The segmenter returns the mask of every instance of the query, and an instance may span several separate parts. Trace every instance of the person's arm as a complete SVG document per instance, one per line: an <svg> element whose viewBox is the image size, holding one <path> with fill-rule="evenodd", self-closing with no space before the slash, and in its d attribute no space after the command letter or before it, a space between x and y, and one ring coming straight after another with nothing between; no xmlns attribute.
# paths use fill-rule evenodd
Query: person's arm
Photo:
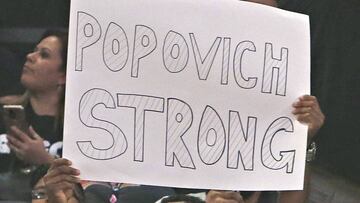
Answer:
<svg viewBox="0 0 360 203"><path fill-rule="evenodd" d="M293 105L294 109L292 112L296 117L297 120L302 123L308 125L308 129L307 142L309 146L318 131L322 126L324 122L325 117L320 108L320 106L315 96L305 95L299 98ZM304 190L300 191L284 191L280 192L279 199L279 203L289 203L287 202L296 203L302 203L306 202L308 196L309 190L309 186L311 174L311 168L308 164L305 169L304 186Z"/></svg>
<svg viewBox="0 0 360 203"><path fill-rule="evenodd" d="M78 170L71 167L71 162L66 159L55 159L52 164L46 175L45 175L43 179L47 196L48 198L48 202L55 203L77 203L79 202L76 196L75 188L80 181L78 177L77 177L80 173Z"/></svg>

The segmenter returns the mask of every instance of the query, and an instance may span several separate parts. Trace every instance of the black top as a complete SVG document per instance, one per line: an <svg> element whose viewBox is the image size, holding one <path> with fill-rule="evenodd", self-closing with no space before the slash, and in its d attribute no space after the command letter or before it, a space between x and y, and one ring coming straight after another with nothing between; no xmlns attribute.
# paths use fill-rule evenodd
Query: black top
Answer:
<svg viewBox="0 0 360 203"><path fill-rule="evenodd" d="M325 124L318 134L316 138L318 148L316 162L320 166L360 184L360 162L358 157L360 154L360 121L359 117L360 113L360 75L359 71L360 65L359 59L360 55L360 0L280 0L280 7L289 10L310 15L312 46L312 69L311 74L312 94L318 97L322 109L326 117Z"/></svg>
<svg viewBox="0 0 360 203"><path fill-rule="evenodd" d="M34 129L44 140L44 144L49 153L53 155L61 155L62 151L62 130L63 130L61 125L56 125L54 116L41 116L36 114L33 110L30 104L25 107L27 121ZM2 121L2 118L0 118L0 164L0 172L5 172L11 170L16 170L21 165L14 155L9 153L10 151L7 145L6 132L4 124Z"/></svg>

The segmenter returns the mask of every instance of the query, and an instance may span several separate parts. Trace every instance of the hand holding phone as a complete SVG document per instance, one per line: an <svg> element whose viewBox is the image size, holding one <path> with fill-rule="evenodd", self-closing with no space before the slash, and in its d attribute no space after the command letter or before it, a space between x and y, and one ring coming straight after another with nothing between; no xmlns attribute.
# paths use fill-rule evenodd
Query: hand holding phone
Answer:
<svg viewBox="0 0 360 203"><path fill-rule="evenodd" d="M36 133L32 127L29 128L29 124L26 120L25 111L22 105L3 105L3 116L4 122L8 132L8 144L11 150L15 152L16 157L22 160L26 163L33 164L39 164L50 163L53 158L46 150L44 144L44 140ZM27 166L24 170L28 170ZM17 128L13 128L14 125Z"/></svg>

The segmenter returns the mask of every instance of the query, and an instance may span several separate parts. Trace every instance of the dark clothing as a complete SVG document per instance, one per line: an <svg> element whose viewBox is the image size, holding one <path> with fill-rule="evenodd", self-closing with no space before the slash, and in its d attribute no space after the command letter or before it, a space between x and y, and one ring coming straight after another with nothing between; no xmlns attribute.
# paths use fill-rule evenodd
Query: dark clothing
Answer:
<svg viewBox="0 0 360 203"><path fill-rule="evenodd" d="M318 148L316 160L317 165L339 175L347 177L350 181L355 181L360 185L360 162L358 157L360 153L360 121L359 117L360 113L360 108L359 104L360 98L360 64L359 60L360 54L360 1L356 0L280 0L280 7L285 9L310 15L312 47L312 78L311 82L312 86L312 94L317 96L326 118L323 128L319 132L316 138Z"/></svg>
<svg viewBox="0 0 360 203"><path fill-rule="evenodd" d="M118 202L121 203L151 203L155 202L161 198L165 196L167 196L175 194L175 192L170 188L153 186L149 186L141 185L143 186L138 186L128 187L120 189L117 195Z"/></svg>
<svg viewBox="0 0 360 203"><path fill-rule="evenodd" d="M30 191L30 179L31 173L28 171L32 169L36 166L31 166L26 164L18 159L16 157L13 153L10 153L10 150L7 145L6 132L4 125L1 118L0 127L0 141L1 139L0 151L0 200L28 200L31 198ZM55 127L55 118L52 116L40 116L35 113L32 108L31 105L27 105L25 109L26 113L26 117L28 122L34 129L44 140L44 144L50 154L55 155L61 155L62 145L62 127Z"/></svg>
<svg viewBox="0 0 360 203"><path fill-rule="evenodd" d="M174 190L166 187L150 186L140 185L142 186L131 186L122 188L117 191L113 191L112 188L100 184L98 185L92 185L86 188L84 192L85 196L85 203L109 203L112 195L114 195L119 203L153 203L165 196L170 196L175 194Z"/></svg>

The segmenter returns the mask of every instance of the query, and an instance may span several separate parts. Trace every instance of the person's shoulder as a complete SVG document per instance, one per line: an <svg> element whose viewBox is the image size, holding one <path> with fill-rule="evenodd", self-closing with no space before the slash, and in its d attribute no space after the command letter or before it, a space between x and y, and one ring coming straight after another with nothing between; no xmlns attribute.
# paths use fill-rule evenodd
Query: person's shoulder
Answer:
<svg viewBox="0 0 360 203"><path fill-rule="evenodd" d="M23 95L8 95L6 96L0 97L0 103L1 105L16 104L21 104L24 98L23 99Z"/></svg>

